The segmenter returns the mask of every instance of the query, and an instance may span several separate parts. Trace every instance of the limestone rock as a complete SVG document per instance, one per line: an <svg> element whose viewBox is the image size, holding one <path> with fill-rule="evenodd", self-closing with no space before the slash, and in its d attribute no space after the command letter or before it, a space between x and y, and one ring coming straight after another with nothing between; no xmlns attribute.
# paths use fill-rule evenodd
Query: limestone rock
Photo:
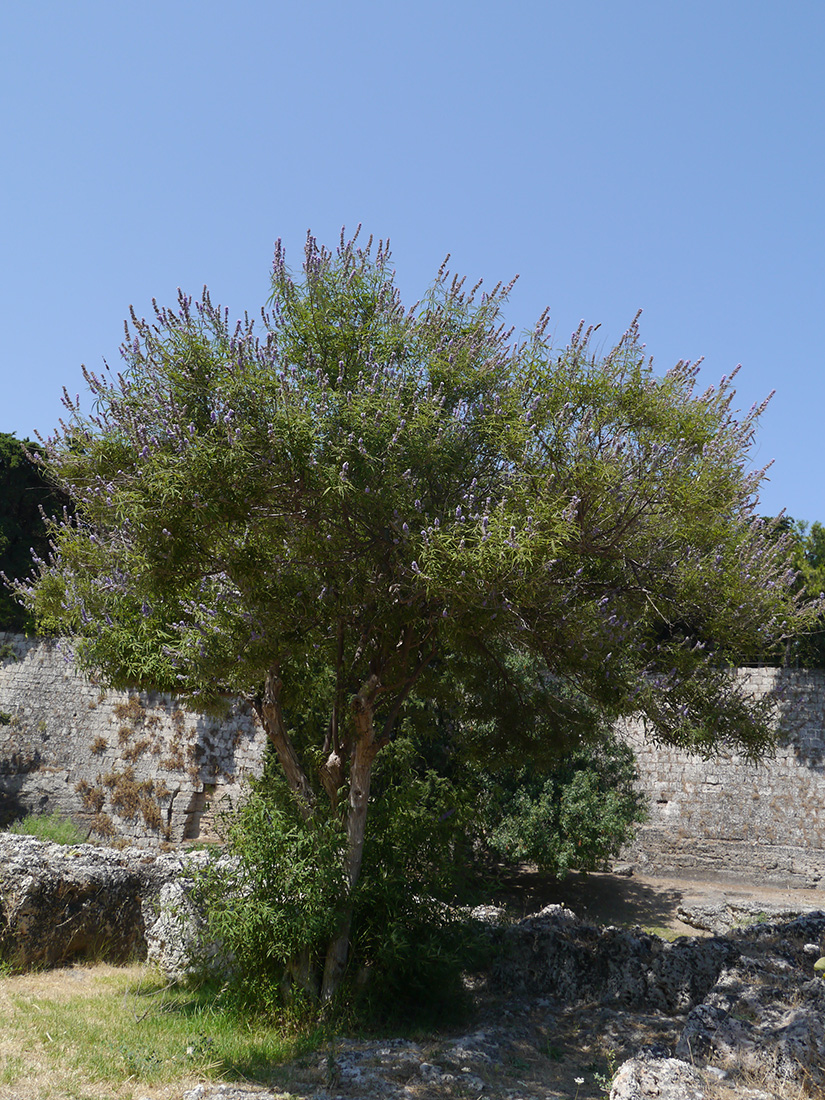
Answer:
<svg viewBox="0 0 825 1100"><path fill-rule="evenodd" d="M706 1100L708 1092L701 1076L690 1064L677 1058L652 1056L641 1054L622 1065L613 1081L610 1093L610 1100L676 1100Z"/></svg>
<svg viewBox="0 0 825 1100"><path fill-rule="evenodd" d="M185 977L206 971L225 974L231 966L231 961L218 943L210 942L206 936L204 914L195 897L195 876L211 859L206 851L189 853L183 862L180 872L174 879L164 881L158 890L144 899L142 908L147 948L147 961L156 965L171 981L178 981ZM230 859L219 859L218 868L225 874L228 885L235 865Z"/></svg>
<svg viewBox="0 0 825 1100"><path fill-rule="evenodd" d="M717 983L707 997L690 1012L676 1050L677 1056L702 1064L710 1064L737 1072L744 1071L777 1087L801 1087L804 1082L821 1088L825 1083L825 982L814 976L813 961L807 948L814 937L820 940L825 931L825 914L807 914L788 922L752 927L732 939L740 948L739 957L721 972Z"/></svg>
<svg viewBox="0 0 825 1100"><path fill-rule="evenodd" d="M677 916L687 924L697 929L709 931L716 935L726 935L731 931L757 924L791 920L805 912L802 908L797 908L767 903L757 903L731 897L724 895L719 900L702 904L684 905L677 909Z"/></svg>
<svg viewBox="0 0 825 1100"><path fill-rule="evenodd" d="M44 843L27 836L0 834L0 956L17 969L57 966L79 957L96 956L116 962L145 957L146 943L143 904L158 893L162 884L180 876L184 863L179 855L150 855L138 849L117 850L85 844L72 846Z"/></svg>
<svg viewBox="0 0 825 1100"><path fill-rule="evenodd" d="M723 967L736 958L738 951L728 939L680 939L671 943L638 929L604 928L579 920L574 913L559 906L548 906L541 912L509 926L491 928L490 934L499 951L492 970L491 985L496 989L552 996L568 1004L591 1000L632 1009L646 1008L672 1014L688 1011L713 988Z"/></svg>

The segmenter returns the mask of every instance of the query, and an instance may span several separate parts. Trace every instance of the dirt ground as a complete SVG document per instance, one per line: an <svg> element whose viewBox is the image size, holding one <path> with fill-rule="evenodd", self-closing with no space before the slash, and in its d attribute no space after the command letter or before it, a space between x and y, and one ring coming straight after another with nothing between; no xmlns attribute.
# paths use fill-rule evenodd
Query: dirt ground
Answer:
<svg viewBox="0 0 825 1100"><path fill-rule="evenodd" d="M480 1050L478 1071L484 1076L483 1094L495 1100L603 1100L607 1074L643 1045L673 1046L685 1021L680 1017L626 1013L596 1005L556 1008L545 998L515 998L483 1008L467 1042ZM680 908L725 904L804 910L825 909L825 890L785 889L721 878L659 877L610 873L572 874L559 884L522 868L517 875L499 877L507 907L513 917L534 913L547 904L564 904L580 917L602 925L639 926L667 937L704 934L679 918ZM442 1062L451 1037L436 1035L421 1043L398 1046L395 1042L343 1039L334 1043L335 1060L357 1060L366 1075L361 1083L342 1081L331 1090L328 1079L332 1048L285 1065L277 1072L282 1081L275 1089L242 1081L204 1084L201 1100L323 1100L334 1094L352 1100L386 1100L398 1092L392 1086L406 1073L412 1074L403 1094L413 1100L466 1100L473 1074L448 1086L446 1077L430 1081L405 1066ZM0 1100L142 1100L181 1100L197 1083L197 1078L180 1079L173 1084L152 1087L131 1079L115 1087L72 1079L71 1086L36 1049L24 1050L19 1039L0 1037ZM0 1002L11 997L24 1004L42 997L77 996L80 979L91 995L112 969L103 965L0 978ZM718 1082L707 1096L717 1100L741 1100L740 1084ZM27 1074L16 1080L3 1071L3 1064L26 1058ZM789 1100L789 1094L761 1091L761 1095ZM373 1062L386 1068L370 1071Z"/></svg>
<svg viewBox="0 0 825 1100"><path fill-rule="evenodd" d="M730 901L737 904L750 902L758 906L797 908L801 910L825 909L825 889L784 888L708 875L702 877L648 876L634 872L630 875L610 873L570 873L563 882L551 882L542 876L522 870L517 877L501 879L509 908L521 917L537 911L547 904L564 904L580 917L601 925L640 926L650 930L665 929L676 935L695 935L703 933L679 919L678 909Z"/></svg>

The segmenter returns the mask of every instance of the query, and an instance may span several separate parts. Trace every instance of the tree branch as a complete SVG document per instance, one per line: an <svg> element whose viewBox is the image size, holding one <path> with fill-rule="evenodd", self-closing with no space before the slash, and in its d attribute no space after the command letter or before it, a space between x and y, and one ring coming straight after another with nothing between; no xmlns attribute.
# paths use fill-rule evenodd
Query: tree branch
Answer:
<svg viewBox="0 0 825 1100"><path fill-rule="evenodd" d="M269 739L275 748L281 765L290 787L298 797L298 804L303 817L308 820L315 807L315 796L313 791L284 725L280 699L282 685L277 664L273 665L267 673L263 693L252 702Z"/></svg>

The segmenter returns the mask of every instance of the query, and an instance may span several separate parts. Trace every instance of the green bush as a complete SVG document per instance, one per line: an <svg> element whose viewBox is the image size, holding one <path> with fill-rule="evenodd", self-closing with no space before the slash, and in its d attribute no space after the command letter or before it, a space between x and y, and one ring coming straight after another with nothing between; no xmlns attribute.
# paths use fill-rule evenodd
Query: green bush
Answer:
<svg viewBox="0 0 825 1100"><path fill-rule="evenodd" d="M48 815L37 815L31 814L9 826L6 832L18 835L27 835L43 841L67 845L73 845L87 842L88 833L80 828L70 819L56 812Z"/></svg>
<svg viewBox="0 0 825 1100"><path fill-rule="evenodd" d="M471 967L478 945L461 903L466 897L470 861L467 800L449 779L429 767L412 742L398 740L383 750L376 764L373 789L374 797L364 849L364 866L355 897L351 970L355 984L356 1003L362 1018L402 1024L439 1025L460 1014L466 1008L462 972Z"/></svg>
<svg viewBox="0 0 825 1100"><path fill-rule="evenodd" d="M308 978L321 965L320 950L333 934L338 920L343 892L342 872L344 835L337 823L318 819L304 820L285 788L276 790L260 784L225 824L226 854L237 860L236 869L228 880L226 864L211 863L199 877L196 892L208 915L204 930L207 944L217 942L232 963L227 991L242 1007L265 1011L284 1006L287 999L295 1010L295 986L310 986Z"/></svg>
<svg viewBox="0 0 825 1100"><path fill-rule="evenodd" d="M67 498L48 481L39 467L28 459L26 452L40 454L43 448L29 440L18 441L13 434L0 432L0 571L13 580L28 576L33 568L32 549L42 558L47 557L51 548L40 508L50 514L58 512L69 503ZM0 579L0 631L25 631L33 628L34 622L30 613L22 608L5 584Z"/></svg>
<svg viewBox="0 0 825 1100"><path fill-rule="evenodd" d="M632 749L611 735L601 741L577 750L544 773L526 768L498 773L476 771L474 784L477 791L477 822L481 838L500 858L509 863L532 862L541 870L561 878L571 869L587 871L602 870L631 838L636 825L646 819L645 798L634 786L635 767Z"/></svg>
<svg viewBox="0 0 825 1100"><path fill-rule="evenodd" d="M473 944L465 913L456 907L466 868L463 810L452 784L426 767L409 744L399 742L385 748L376 767L362 872L353 897L352 939L346 981L333 1010L340 1015L355 1011L362 1024L375 1020L409 1026L440 1021L462 1008L462 976ZM207 913L204 937L220 943L232 964L226 992L245 1008L261 1010L315 1011L310 994L302 999L301 988L316 988L327 945L341 918L346 898L342 869L346 839L340 822L316 816L306 821L282 780L270 778L258 784L244 804L225 824L226 853L238 861L234 879L228 883L225 868L211 867L199 878L198 891Z"/></svg>

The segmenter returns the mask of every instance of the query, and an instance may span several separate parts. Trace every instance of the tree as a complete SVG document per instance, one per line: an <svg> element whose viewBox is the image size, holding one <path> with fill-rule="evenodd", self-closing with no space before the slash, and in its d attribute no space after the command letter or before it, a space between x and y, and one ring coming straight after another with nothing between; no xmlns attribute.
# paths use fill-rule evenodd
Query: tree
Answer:
<svg viewBox="0 0 825 1100"><path fill-rule="evenodd" d="M825 595L825 527L818 521L809 526L806 522L786 519L787 527L792 533L791 562L797 571L796 588L811 600L820 599ZM808 668L825 668L825 620L821 609L819 617L811 630L791 640L786 657Z"/></svg>
<svg viewBox="0 0 825 1100"><path fill-rule="evenodd" d="M429 297L411 310L401 306L386 245L362 248L343 237L334 255L308 237L301 281L292 277L277 246L269 312L234 324L206 293L197 305L181 292L176 312L156 306L152 322L133 316L126 329L124 374L86 375L95 402L91 416L65 395L70 420L47 445L48 469L75 503L75 518L55 526L55 554L19 592L47 628L75 633L78 657L117 684L178 689L201 707L217 706L225 692L245 693L253 702L305 821L332 814L346 834L342 889L346 900L359 879L372 769L377 754L397 736L405 705L452 682L470 756L516 767L580 743L607 718L640 711L656 737L707 753L726 741L752 757L770 744L769 704L745 700L726 666L726 654L759 649L802 627L809 612L791 594L784 545L752 511L761 475L747 471L747 456L761 407L736 420L729 380L697 397L695 366L682 362L659 379L645 358L635 323L615 348L600 357L582 325L560 352L546 338L547 315L517 344L500 319L509 286L479 296L441 269ZM322 962L304 955L291 961L293 979L328 1000L339 985L347 957L352 909L345 901ZM541 677L513 675L512 655L540 662Z"/></svg>
<svg viewBox="0 0 825 1100"><path fill-rule="evenodd" d="M31 551L44 558L48 552L48 535L41 511L52 512L61 508L69 502L53 490L44 478L43 473L27 456L39 449L30 440L20 441L12 434L0 433L0 574L15 579L25 576L31 569ZM32 625L30 617L12 595L8 588L0 586L0 630L21 631Z"/></svg>

